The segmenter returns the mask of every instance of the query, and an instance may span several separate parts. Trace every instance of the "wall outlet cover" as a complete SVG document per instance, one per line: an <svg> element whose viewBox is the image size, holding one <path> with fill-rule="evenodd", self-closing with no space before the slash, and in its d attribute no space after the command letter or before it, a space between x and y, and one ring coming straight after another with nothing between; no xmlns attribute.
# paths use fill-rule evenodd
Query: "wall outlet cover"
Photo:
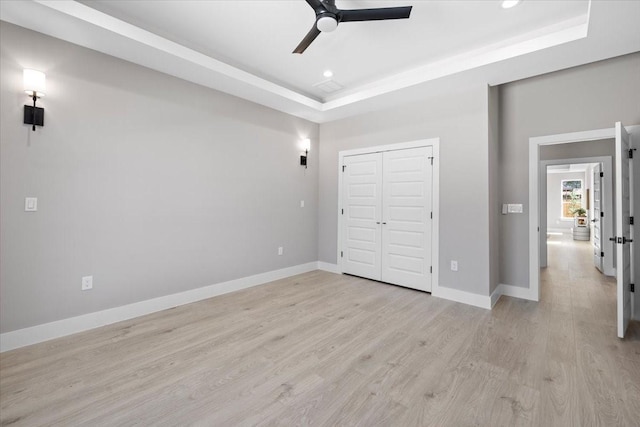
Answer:
<svg viewBox="0 0 640 427"><path fill-rule="evenodd" d="M93 288L93 282L92 284L93 278L92 276L84 276L83 278L82 276L82 281L81 290L86 291L84 290L89 290Z"/></svg>
<svg viewBox="0 0 640 427"><path fill-rule="evenodd" d="M523 213L523 205L521 204L508 204L508 212L511 213Z"/></svg>
<svg viewBox="0 0 640 427"><path fill-rule="evenodd" d="M33 197L26 197L25 200L25 211L31 212L32 211L37 211L37 198Z"/></svg>

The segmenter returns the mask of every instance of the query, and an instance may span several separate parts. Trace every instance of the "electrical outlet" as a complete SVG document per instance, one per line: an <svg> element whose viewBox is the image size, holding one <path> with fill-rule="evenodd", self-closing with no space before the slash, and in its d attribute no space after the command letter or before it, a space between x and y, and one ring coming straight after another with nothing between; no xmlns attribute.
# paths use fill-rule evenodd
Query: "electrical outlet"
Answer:
<svg viewBox="0 0 640 427"><path fill-rule="evenodd" d="M283 247L278 247L278 255L281 255L279 256L283 255Z"/></svg>
<svg viewBox="0 0 640 427"><path fill-rule="evenodd" d="M304 200L301 200L300 203L300 207L303 208L305 207L305 203Z"/></svg>
<svg viewBox="0 0 640 427"><path fill-rule="evenodd" d="M452 271L458 271L458 262L454 260L451 261L451 265L450 267Z"/></svg>
<svg viewBox="0 0 640 427"><path fill-rule="evenodd" d="M84 276L86 277L82 277L82 281L81 290L86 291L84 290L89 290L93 288L93 277L91 276Z"/></svg>
<svg viewBox="0 0 640 427"><path fill-rule="evenodd" d="M37 211L37 198L33 197L29 197L25 198L25 211L29 212L36 211Z"/></svg>

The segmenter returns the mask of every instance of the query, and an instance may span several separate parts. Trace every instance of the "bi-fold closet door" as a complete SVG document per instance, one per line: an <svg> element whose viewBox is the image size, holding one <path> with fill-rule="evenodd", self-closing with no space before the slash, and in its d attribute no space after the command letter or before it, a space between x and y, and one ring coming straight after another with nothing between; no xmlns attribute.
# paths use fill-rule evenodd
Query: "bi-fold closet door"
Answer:
<svg viewBox="0 0 640 427"><path fill-rule="evenodd" d="M432 146L422 147L348 156L344 156L342 184L341 219L342 224L341 265L345 273L431 292L432 226L432 199L433 183Z"/></svg>

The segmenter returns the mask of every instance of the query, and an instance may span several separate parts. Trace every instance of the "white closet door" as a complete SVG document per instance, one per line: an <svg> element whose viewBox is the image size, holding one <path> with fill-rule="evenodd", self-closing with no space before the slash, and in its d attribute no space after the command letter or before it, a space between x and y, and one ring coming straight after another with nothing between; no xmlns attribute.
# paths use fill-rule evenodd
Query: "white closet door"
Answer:
<svg viewBox="0 0 640 427"><path fill-rule="evenodd" d="M382 157L381 152L344 157L343 188L343 195L342 206L344 210L343 214L342 245L342 272L376 280L380 280L381 264L381 225L382 175Z"/></svg>
<svg viewBox="0 0 640 427"><path fill-rule="evenodd" d="M431 216L432 206L432 172L433 168L431 163L432 147L417 148L383 152L382 239L382 281L431 292L431 284L432 220Z"/></svg>

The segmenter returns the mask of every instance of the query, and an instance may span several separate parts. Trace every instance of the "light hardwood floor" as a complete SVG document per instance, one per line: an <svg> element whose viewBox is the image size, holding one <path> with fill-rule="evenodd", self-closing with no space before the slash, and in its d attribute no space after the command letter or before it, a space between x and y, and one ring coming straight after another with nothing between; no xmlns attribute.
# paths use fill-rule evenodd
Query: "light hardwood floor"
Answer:
<svg viewBox="0 0 640 427"><path fill-rule="evenodd" d="M27 426L54 425L200 425L223 426L245 425L480 426L638 426L640 422L640 328L634 323L626 340L615 338L615 283L598 275L590 264L588 244L564 240L550 246L551 266L542 273L542 302L536 303L503 297L492 312L439 299L424 293L356 278L318 271L6 353L0 356L0 420L3 425Z"/></svg>

